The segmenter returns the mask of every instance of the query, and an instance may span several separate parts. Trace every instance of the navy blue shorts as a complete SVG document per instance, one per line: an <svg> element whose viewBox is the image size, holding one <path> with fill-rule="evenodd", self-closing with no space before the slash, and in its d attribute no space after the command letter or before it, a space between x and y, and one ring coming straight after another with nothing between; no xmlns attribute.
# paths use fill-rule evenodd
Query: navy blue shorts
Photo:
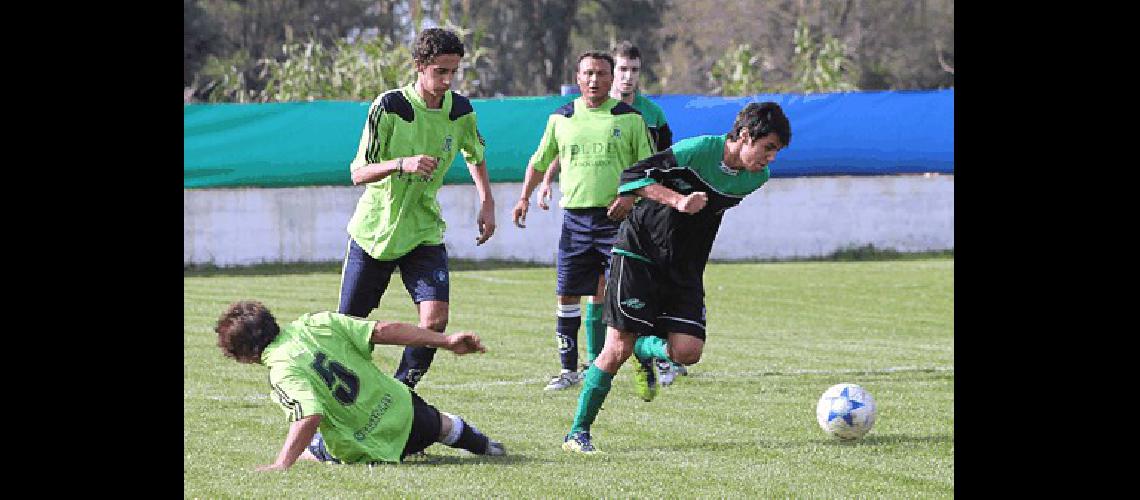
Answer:
<svg viewBox="0 0 1140 500"><path fill-rule="evenodd" d="M413 391L411 392L413 411L413 422L409 435L401 454L401 459L411 454L419 452L438 441L442 426L440 412L431 405L427 403ZM332 456L328 451L322 436L319 431L314 436L307 448L320 461L339 464L341 461Z"/></svg>
<svg viewBox="0 0 1140 500"><path fill-rule="evenodd" d="M606 216L607 208L587 208L583 209L565 209L557 262L557 279L556 294L562 296L592 296L597 292L599 277L605 274L609 266L611 251L615 242L620 222L611 220Z"/></svg>
<svg viewBox="0 0 1140 500"><path fill-rule="evenodd" d="M366 253L355 241L350 239L349 246L343 267L338 312L360 317L367 317L378 305L390 281L392 273L398 267L405 287L416 305L424 301L449 302L449 273L447 252L444 245L421 245L395 260L377 260Z"/></svg>

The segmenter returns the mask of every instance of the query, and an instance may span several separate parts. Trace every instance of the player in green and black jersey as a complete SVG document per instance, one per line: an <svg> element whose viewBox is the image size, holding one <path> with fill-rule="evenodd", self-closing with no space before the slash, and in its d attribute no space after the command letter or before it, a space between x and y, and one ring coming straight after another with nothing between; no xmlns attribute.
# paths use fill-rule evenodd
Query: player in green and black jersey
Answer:
<svg viewBox="0 0 1140 500"><path fill-rule="evenodd" d="M398 462L436 442L482 455L505 455L505 448L459 417L438 410L401 382L381 372L371 360L375 344L428 346L450 350L459 355L485 351L478 336L468 332L447 335L406 323L367 320L333 312L308 313L282 327L263 303L241 300L230 305L216 322L217 343L224 355L242 363L263 364L268 368L273 400L279 404L292 424L275 462L257 470L284 470L300 459L339 463Z"/></svg>
<svg viewBox="0 0 1140 500"><path fill-rule="evenodd" d="M436 196L455 157L462 151L482 203L477 220L479 234L475 244L482 244L495 233L494 204L484 158L485 144L477 129L475 112L469 100L449 89L465 50L456 33L433 27L420 33L413 48L418 80L402 88L391 90L376 98L370 106L356 155L349 167L354 185L366 185L347 228L350 238L343 267L338 312L365 318L377 307L395 269L399 267L402 280L418 311L420 325L443 333L449 318L449 262L443 241L446 225ZM436 349L428 347L407 347L394 377L413 388L430 367Z"/></svg>
<svg viewBox="0 0 1140 500"><path fill-rule="evenodd" d="M699 136L686 139L624 170L620 190L622 196L641 195L629 217L621 224L606 285L604 319L609 326L603 350L585 374L573 425L562 446L566 450L587 453L596 452L589 430L610 388L612 378L631 353L638 358L636 378L640 396L648 401L655 397L654 370L646 365L652 357L688 365L700 360L705 340L705 316L703 272L725 211L759 188L769 179L770 165L779 150L791 143L791 126L778 103L750 103L737 116L730 132L721 136Z"/></svg>

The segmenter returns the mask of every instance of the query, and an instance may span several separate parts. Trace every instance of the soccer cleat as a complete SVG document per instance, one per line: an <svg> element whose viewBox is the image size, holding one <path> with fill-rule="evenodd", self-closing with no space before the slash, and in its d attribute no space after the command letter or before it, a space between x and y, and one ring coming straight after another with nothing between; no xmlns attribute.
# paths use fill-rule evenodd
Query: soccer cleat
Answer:
<svg viewBox="0 0 1140 500"><path fill-rule="evenodd" d="M600 450L597 450L592 443L589 432L585 431L581 431L569 434L565 438L562 446L563 450L568 451L585 454L590 454L601 453Z"/></svg>
<svg viewBox="0 0 1140 500"><path fill-rule="evenodd" d="M485 455L492 456L502 456L506 455L505 447L499 442L493 440L489 440L487 449Z"/></svg>
<svg viewBox="0 0 1140 500"><path fill-rule="evenodd" d="M686 367L684 365L676 363L672 363L673 371L675 371L677 375L688 376L688 372Z"/></svg>
<svg viewBox="0 0 1140 500"><path fill-rule="evenodd" d="M660 386L664 387L672 384L677 374L674 369L674 365L670 362L666 360L658 358L654 358L654 364L658 373L658 379Z"/></svg>
<svg viewBox="0 0 1140 500"><path fill-rule="evenodd" d="M636 361L636 370L634 375L637 393L643 400L648 402L653 400L657 394L657 384L656 369L651 359L642 360L635 357Z"/></svg>
<svg viewBox="0 0 1140 500"><path fill-rule="evenodd" d="M561 373L553 377L544 390L563 390L582 381L581 373L572 371Z"/></svg>

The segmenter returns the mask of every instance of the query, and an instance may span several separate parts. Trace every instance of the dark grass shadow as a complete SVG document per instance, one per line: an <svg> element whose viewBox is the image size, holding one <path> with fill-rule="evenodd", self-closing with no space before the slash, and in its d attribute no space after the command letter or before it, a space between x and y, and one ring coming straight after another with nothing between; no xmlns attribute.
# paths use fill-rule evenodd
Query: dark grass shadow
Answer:
<svg viewBox="0 0 1140 500"><path fill-rule="evenodd" d="M423 455L409 456L397 466L427 466L484 464L500 466L505 465L516 465L551 461L531 459L525 455L511 453L508 449L508 455L503 456L455 455L438 455L428 452ZM385 464L389 466L398 464Z"/></svg>
<svg viewBox="0 0 1140 500"><path fill-rule="evenodd" d="M202 265L184 265L184 278L190 277L235 276L274 276L308 274L337 274L341 273L342 261L324 262L275 263L222 267L208 264ZM510 269L552 268L553 264L523 261L450 259L448 268L453 272Z"/></svg>

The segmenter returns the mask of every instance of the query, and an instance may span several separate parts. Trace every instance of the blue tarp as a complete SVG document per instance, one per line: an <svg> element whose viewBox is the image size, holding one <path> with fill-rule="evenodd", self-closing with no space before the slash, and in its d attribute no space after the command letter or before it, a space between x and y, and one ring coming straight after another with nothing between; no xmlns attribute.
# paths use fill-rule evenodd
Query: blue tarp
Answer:
<svg viewBox="0 0 1140 500"><path fill-rule="evenodd" d="M879 175L927 172L953 174L953 89L932 91L898 91L809 94L764 94L734 98L688 95L649 95L664 111L676 141L696 135L726 133L731 126L737 113L750 102L774 101L782 105L792 124L793 140L772 165L772 177L835 175ZM251 186L272 187L315 185L351 185L347 166L355 154L369 102L321 101L308 103L202 104L184 105L184 188ZM521 181L528 159L538 145L548 114L575 96L546 96L487 99L472 99L480 129L487 142L487 163L493 182ZM471 182L460 156L444 178L446 183Z"/></svg>

